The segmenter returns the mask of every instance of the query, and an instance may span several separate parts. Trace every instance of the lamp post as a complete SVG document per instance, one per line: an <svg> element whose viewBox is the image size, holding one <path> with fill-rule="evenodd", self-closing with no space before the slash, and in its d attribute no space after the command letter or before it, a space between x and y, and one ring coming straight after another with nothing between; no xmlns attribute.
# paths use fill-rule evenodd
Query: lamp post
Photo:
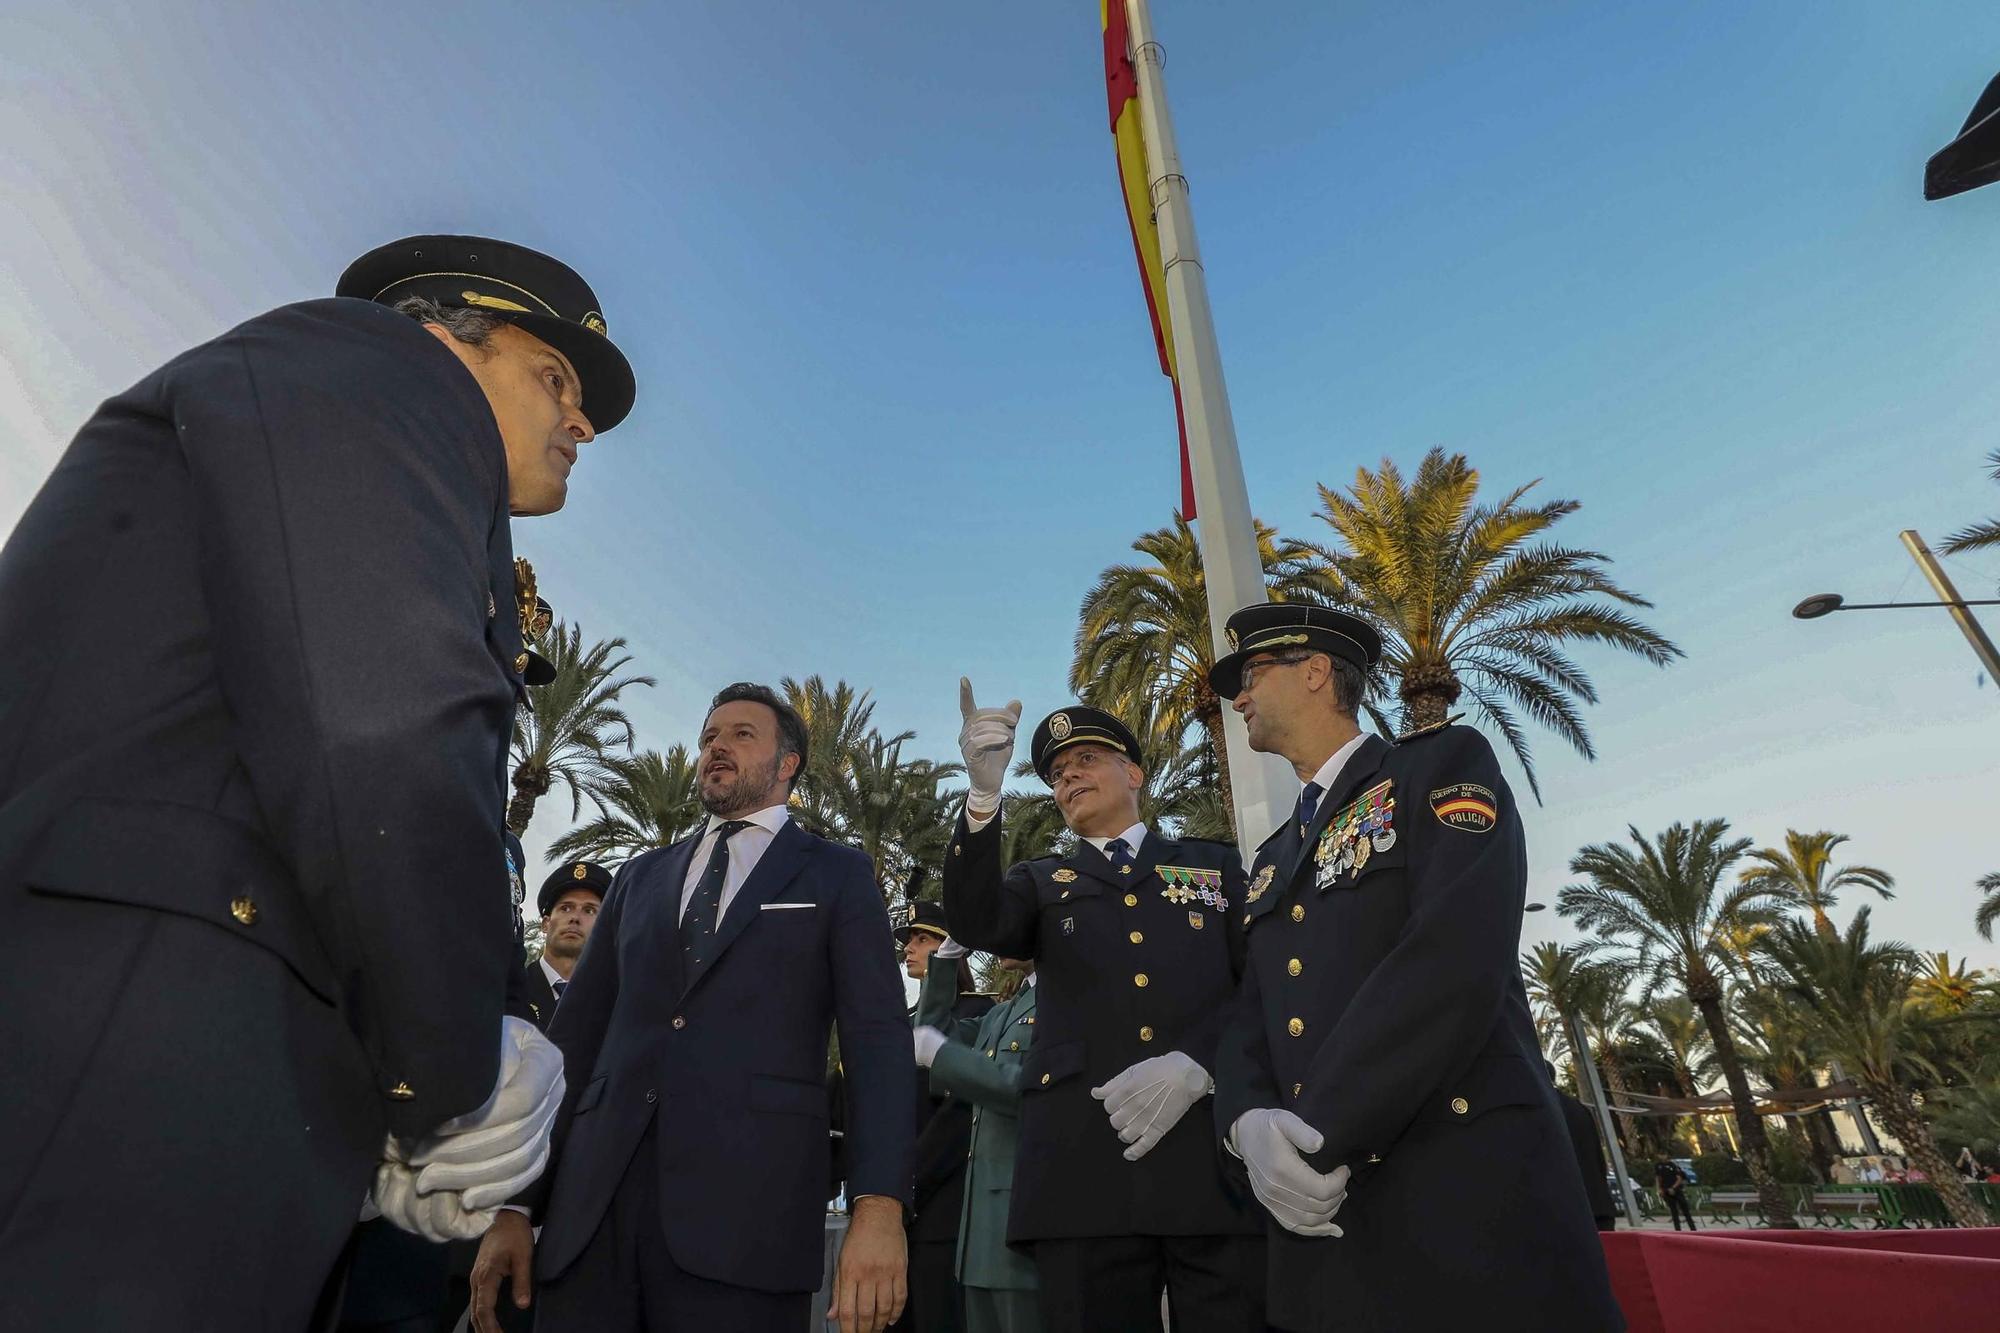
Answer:
<svg viewBox="0 0 2000 1333"><path fill-rule="evenodd" d="M1967 600L1961 597L1934 555L1915 530L1904 530L1900 535L1903 543L1941 600L1935 602L1850 604L1838 593L1821 593L1804 598L1792 611L1793 618L1804 620L1818 619L1838 611L1917 608L1947 608L1991 679L2000 686L2000 653L1970 610L1974 606L2000 605L2000 599Z"/></svg>

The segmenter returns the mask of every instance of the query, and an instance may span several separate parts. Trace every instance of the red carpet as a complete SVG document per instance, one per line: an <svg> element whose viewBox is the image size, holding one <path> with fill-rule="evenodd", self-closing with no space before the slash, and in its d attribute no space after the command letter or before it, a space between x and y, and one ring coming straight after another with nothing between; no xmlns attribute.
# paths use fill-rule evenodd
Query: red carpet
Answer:
<svg viewBox="0 0 2000 1333"><path fill-rule="evenodd" d="M1633 1333L1879 1333L1887 1330L2000 1328L2000 1227L1971 1229L1895 1230L1881 1232L1724 1230L1687 1234L1653 1231L1608 1233L1602 1236L1615 1292Z"/></svg>

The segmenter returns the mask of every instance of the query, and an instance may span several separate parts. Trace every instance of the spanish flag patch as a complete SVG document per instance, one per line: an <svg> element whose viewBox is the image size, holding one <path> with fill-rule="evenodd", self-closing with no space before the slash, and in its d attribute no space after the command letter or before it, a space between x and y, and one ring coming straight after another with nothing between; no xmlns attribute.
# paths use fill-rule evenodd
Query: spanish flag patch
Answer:
<svg viewBox="0 0 2000 1333"><path fill-rule="evenodd" d="M1429 792L1428 801L1439 822L1450 828L1473 833L1489 832L1497 821L1497 806L1494 793L1485 787L1471 783L1457 783Z"/></svg>

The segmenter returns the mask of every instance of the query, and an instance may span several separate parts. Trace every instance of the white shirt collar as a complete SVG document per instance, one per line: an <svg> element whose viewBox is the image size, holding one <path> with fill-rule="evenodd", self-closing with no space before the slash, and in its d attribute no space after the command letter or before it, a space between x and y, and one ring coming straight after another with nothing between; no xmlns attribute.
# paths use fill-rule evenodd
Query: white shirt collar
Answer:
<svg viewBox="0 0 2000 1333"><path fill-rule="evenodd" d="M788 805L781 803L766 807L741 818L746 822L754 824L775 836L789 819ZM710 837L727 820L722 816L710 814L703 831L703 838Z"/></svg>
<svg viewBox="0 0 2000 1333"><path fill-rule="evenodd" d="M1344 769L1367 738L1369 733L1362 732L1341 747L1319 768L1312 780L1321 787L1320 801L1324 801L1327 795L1333 792Z"/></svg>
<svg viewBox="0 0 2000 1333"><path fill-rule="evenodd" d="M1125 842L1135 859L1148 833L1147 825L1142 821L1131 826L1116 836ZM1104 852L1112 838L1085 837L1083 841L1094 847L1100 852Z"/></svg>
<svg viewBox="0 0 2000 1333"><path fill-rule="evenodd" d="M538 960L547 980L553 989L556 984L566 984L568 980L550 964L545 955L538 958Z"/></svg>

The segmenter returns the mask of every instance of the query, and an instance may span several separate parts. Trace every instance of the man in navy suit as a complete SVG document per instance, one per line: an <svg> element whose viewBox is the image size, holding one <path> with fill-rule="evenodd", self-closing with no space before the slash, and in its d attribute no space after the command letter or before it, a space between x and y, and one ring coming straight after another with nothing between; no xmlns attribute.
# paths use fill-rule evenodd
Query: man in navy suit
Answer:
<svg viewBox="0 0 2000 1333"><path fill-rule="evenodd" d="M803 720L769 688L738 683L717 695L700 737L700 798L710 817L690 839L634 858L620 869L548 1035L564 1053L567 1088L549 1170L493 1224L474 1267L474 1327L491 1333L501 1285L525 1305L532 1246L541 1333L707 1333L800 1333L821 1277L829 1109L823 1085L830 1031L837 1023L847 1089L845 1153L853 1215L834 1284L841 1329L878 1333L900 1313L906 1294L904 1216L912 1197L915 1078L903 991L885 940L890 924L867 856L808 834L788 818L786 800L808 750Z"/></svg>

